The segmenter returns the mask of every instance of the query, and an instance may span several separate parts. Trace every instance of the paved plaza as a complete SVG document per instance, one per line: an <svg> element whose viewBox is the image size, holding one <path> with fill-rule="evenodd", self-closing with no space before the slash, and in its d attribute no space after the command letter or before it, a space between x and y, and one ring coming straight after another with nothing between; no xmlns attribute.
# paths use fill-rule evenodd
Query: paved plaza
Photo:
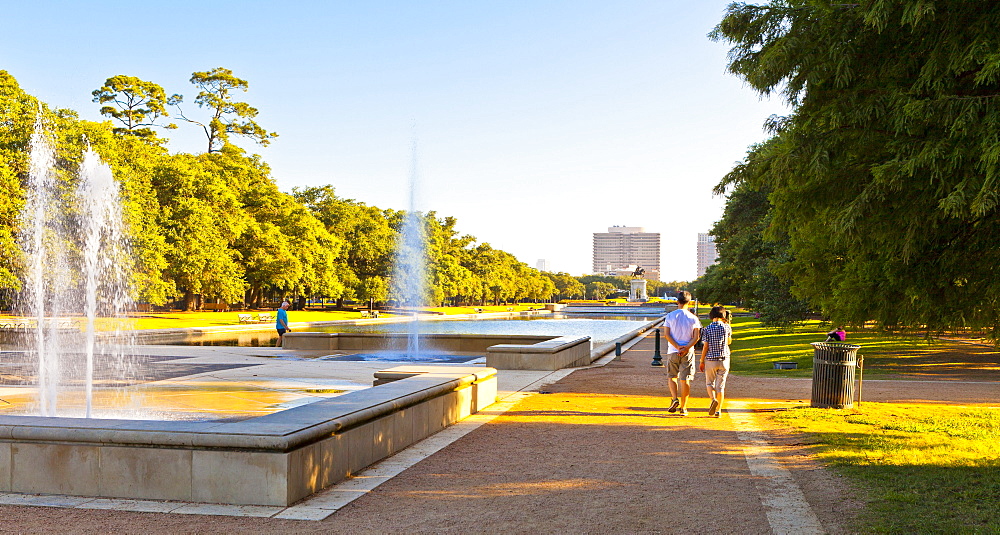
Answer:
<svg viewBox="0 0 1000 535"><path fill-rule="evenodd" d="M69 497L7 495L0 497L0 532L228 533L239 532L333 533L538 533L838 533L860 505L848 485L813 461L801 436L769 428L760 416L768 411L808 403L810 379L753 378L731 377L728 389L731 401L721 419L709 418L700 375L695 379L688 417L669 414L663 368L652 368L653 342L648 336L629 348L619 360L606 357L590 368L552 372L500 372L500 403L378 464L362 474L289 508L218 506L172 502L95 500ZM183 352L187 365L218 365L212 373L230 380L305 380L363 384L386 363L324 363L274 359L281 349L224 347L174 348L161 350ZM997 404L997 383L985 381L865 381L866 400Z"/></svg>

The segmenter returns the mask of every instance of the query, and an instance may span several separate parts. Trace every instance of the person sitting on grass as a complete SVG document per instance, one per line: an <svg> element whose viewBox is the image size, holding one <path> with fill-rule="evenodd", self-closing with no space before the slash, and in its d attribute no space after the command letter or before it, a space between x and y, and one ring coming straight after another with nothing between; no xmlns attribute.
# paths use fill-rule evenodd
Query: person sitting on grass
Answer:
<svg viewBox="0 0 1000 535"><path fill-rule="evenodd" d="M842 342L846 340L846 332L843 327L839 326L833 331L829 332L827 337L826 342Z"/></svg>
<svg viewBox="0 0 1000 535"><path fill-rule="evenodd" d="M730 367L730 347L732 332L729 323L725 321L727 316L725 308L717 305L710 310L709 317L713 322L701 330L704 343L701 355L699 370L705 373L707 393L711 400L709 411L709 417L720 417L725 396L724 392L727 377Z"/></svg>

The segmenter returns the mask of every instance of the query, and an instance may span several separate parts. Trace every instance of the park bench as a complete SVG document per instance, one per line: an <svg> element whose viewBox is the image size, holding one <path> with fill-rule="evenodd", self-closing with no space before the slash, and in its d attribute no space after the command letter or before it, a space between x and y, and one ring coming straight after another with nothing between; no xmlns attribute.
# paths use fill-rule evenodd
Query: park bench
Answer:
<svg viewBox="0 0 1000 535"><path fill-rule="evenodd" d="M254 322L254 320L252 314L238 314L239 322L239 323L244 324L249 324Z"/></svg>
<svg viewBox="0 0 1000 535"><path fill-rule="evenodd" d="M38 322L34 320L5 320L0 323L0 330L17 331L29 331L38 328ZM47 319L42 324L45 329L73 329L77 327L72 320L66 319Z"/></svg>
<svg viewBox="0 0 1000 535"><path fill-rule="evenodd" d="M360 313L362 318L378 318L379 316L379 311L375 310L370 311L362 310Z"/></svg>
<svg viewBox="0 0 1000 535"><path fill-rule="evenodd" d="M362 318L369 318L370 316L368 311L363 310L359 312Z"/></svg>
<svg viewBox="0 0 1000 535"><path fill-rule="evenodd" d="M274 317L269 313L260 313L258 316L258 322L263 323L275 321Z"/></svg>
<svg viewBox="0 0 1000 535"><path fill-rule="evenodd" d="M480 308L475 308L473 309L476 313L480 313L484 312L484 309Z"/></svg>
<svg viewBox="0 0 1000 535"><path fill-rule="evenodd" d="M202 305L202 309L208 311L228 311L229 305L226 303L205 303Z"/></svg>
<svg viewBox="0 0 1000 535"><path fill-rule="evenodd" d="M514 310L514 308L512 307L508 307L505 309L509 312Z"/></svg>

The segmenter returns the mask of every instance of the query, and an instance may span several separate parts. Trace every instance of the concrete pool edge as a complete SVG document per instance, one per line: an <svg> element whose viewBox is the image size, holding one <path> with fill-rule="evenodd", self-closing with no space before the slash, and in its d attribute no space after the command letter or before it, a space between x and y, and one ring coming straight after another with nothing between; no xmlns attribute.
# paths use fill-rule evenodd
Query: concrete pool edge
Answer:
<svg viewBox="0 0 1000 535"><path fill-rule="evenodd" d="M59 494L134 499L177 500L224 504L286 506L329 486L494 403L497 391L496 369L487 368L434 367L424 373L391 383L241 422L177 422L0 416L0 492L35 494Z"/></svg>
<svg viewBox="0 0 1000 535"><path fill-rule="evenodd" d="M158 342L165 342L192 335L252 333L274 333L274 322L264 323L213 326L205 327L191 327L160 329L134 330L128 333L139 343L146 344ZM544 309L512 312L491 312L447 315L423 314L419 316L419 321L443 321L493 319L550 315L553 313ZM399 323L413 321L413 316L396 315L377 318L361 318L312 322L291 322L289 326L295 331L300 329L341 325L365 325ZM109 333L98 333L98 338L106 338L112 340L120 338L121 334Z"/></svg>
<svg viewBox="0 0 1000 535"><path fill-rule="evenodd" d="M623 343L649 330L662 321L662 317L657 317L607 342L593 347L590 336L528 335L502 334L420 334L421 347L429 351L466 352L486 353L486 366L498 369L552 371L564 368L586 366L615 348L616 343ZM340 333L318 332L293 332L285 335L284 349L308 351L398 351L407 349L409 333Z"/></svg>

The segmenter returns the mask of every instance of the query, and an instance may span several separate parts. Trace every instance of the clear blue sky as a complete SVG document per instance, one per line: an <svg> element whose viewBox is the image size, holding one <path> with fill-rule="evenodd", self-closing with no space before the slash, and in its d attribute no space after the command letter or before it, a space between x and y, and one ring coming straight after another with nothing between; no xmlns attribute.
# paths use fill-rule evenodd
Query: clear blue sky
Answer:
<svg viewBox="0 0 1000 535"><path fill-rule="evenodd" d="M191 101L196 93L189 74L223 66L250 82L250 91L239 96L259 109L258 123L281 135L269 147L241 144L269 162L280 188L333 184L339 195L385 208L407 208L412 139L416 136L421 208L458 218L459 230L510 252L531 266L544 257L553 269L582 275L591 268L591 235L613 225L638 226L663 234L663 279L694 279L697 232L706 232L720 216L724 199L712 196L711 189L752 144L765 139L761 126L767 115L786 112L780 102L763 100L725 71L727 47L705 37L722 16L727 0L573 1L430 1L275 2L271 1L73 2L3 1L0 66L17 78L25 90L54 106L76 109L86 119L102 119L89 94L111 76L123 73L153 81ZM166 132L174 151L203 152L203 136L195 127L182 124L180 130Z"/></svg>

